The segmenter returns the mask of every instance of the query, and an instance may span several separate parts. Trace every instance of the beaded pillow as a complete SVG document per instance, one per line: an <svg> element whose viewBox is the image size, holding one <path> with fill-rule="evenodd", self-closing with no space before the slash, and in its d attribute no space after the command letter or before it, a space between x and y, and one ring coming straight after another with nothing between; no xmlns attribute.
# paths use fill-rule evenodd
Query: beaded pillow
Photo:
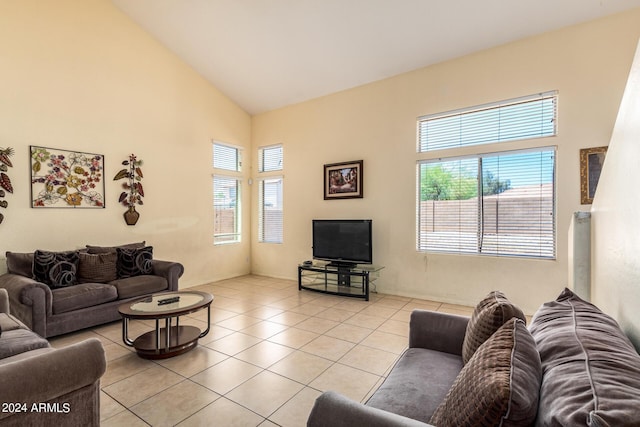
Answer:
<svg viewBox="0 0 640 427"><path fill-rule="evenodd" d="M530 426L536 418L542 372L540 357L533 338L521 319L513 318L503 325L488 339L480 346L460 372L444 400L434 413L429 423L438 426L462 426L466 425L501 426Z"/></svg>
<svg viewBox="0 0 640 427"><path fill-rule="evenodd" d="M108 283L117 279L117 267L116 269L117 256L116 252L108 253L93 254L81 252L79 254L78 281L81 283Z"/></svg>
<svg viewBox="0 0 640 427"><path fill-rule="evenodd" d="M507 321L514 317L521 319L526 322L525 316L521 309L511 303L501 291L492 291L476 306L467 326L463 344L462 354L463 362L466 364L473 355L477 348L484 342Z"/></svg>

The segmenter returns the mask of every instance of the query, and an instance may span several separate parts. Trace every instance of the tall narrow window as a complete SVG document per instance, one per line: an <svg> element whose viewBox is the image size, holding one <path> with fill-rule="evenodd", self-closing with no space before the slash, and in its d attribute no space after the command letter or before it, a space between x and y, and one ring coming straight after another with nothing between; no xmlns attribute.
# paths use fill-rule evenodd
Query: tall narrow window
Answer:
<svg viewBox="0 0 640 427"><path fill-rule="evenodd" d="M555 146L511 151L479 152L459 157L438 153L439 158L419 160L417 170L417 250L423 251L545 258L555 259L556 228L555 215ZM557 135L557 91L443 113L418 118L418 152L422 153L510 141L550 137Z"/></svg>
<svg viewBox="0 0 640 427"><path fill-rule="evenodd" d="M268 173L283 170L283 150L282 145L273 145L275 146L262 147L258 149L259 165L259 172L264 175L259 178L258 198L259 198L258 208L259 210L258 214L259 230L258 241L264 243L283 243L283 177Z"/></svg>
<svg viewBox="0 0 640 427"><path fill-rule="evenodd" d="M259 215L259 241L266 243L282 243L283 239L283 219L282 198L283 182L282 177L262 178L259 183L259 204L260 208Z"/></svg>
<svg viewBox="0 0 640 427"><path fill-rule="evenodd" d="M213 165L214 169L213 182L214 233L214 244L234 243L241 241L240 206L240 177L238 173L241 168L241 149L232 146L214 142L213 147Z"/></svg>

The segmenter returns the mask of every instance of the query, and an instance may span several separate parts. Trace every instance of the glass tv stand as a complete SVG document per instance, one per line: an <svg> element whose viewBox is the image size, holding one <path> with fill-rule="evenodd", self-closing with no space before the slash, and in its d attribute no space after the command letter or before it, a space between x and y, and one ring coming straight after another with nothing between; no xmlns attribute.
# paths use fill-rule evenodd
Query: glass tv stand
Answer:
<svg viewBox="0 0 640 427"><path fill-rule="evenodd" d="M330 294L359 298L369 301L370 286L379 276L379 272L384 268L383 266L371 265L338 266L327 263L317 262L311 264L307 264L303 263L298 265L298 280L299 290L303 289Z"/></svg>

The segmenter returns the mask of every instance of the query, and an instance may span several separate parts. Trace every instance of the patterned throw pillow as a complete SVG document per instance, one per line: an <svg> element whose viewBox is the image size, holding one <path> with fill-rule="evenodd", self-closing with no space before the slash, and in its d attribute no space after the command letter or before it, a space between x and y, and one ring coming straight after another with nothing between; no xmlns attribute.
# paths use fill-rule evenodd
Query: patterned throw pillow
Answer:
<svg viewBox="0 0 640 427"><path fill-rule="evenodd" d="M117 255L115 251L111 253L90 254L83 252L79 252L78 281L80 283L108 283L117 279L117 269L116 265L117 261Z"/></svg>
<svg viewBox="0 0 640 427"><path fill-rule="evenodd" d="M468 324L463 342L462 357L465 364L469 361L478 347L484 342L507 321L514 317L521 319L526 322L525 316L521 309L511 303L501 291L492 291L476 306Z"/></svg>
<svg viewBox="0 0 640 427"><path fill-rule="evenodd" d="M435 411L429 423L438 426L529 426L534 422L537 412L542 371L540 359L534 340L521 319L513 318L503 325L486 341L480 346L466 365L462 369L441 405Z"/></svg>
<svg viewBox="0 0 640 427"><path fill-rule="evenodd" d="M66 287L76 284L76 274L79 261L78 252L74 251L62 252L54 252L38 250L34 251L33 274L33 278L38 281L47 285L52 288Z"/></svg>
<svg viewBox="0 0 640 427"><path fill-rule="evenodd" d="M117 258L117 275L119 279L143 275L147 275L152 274L153 270L152 261L153 257L152 252L154 247L148 246L147 247L134 249L116 248Z"/></svg>

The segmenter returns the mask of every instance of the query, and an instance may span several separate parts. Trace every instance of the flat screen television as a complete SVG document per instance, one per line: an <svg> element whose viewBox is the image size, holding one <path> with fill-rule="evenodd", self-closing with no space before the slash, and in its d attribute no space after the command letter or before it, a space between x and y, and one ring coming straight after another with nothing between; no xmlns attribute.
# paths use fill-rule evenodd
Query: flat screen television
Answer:
<svg viewBox="0 0 640 427"><path fill-rule="evenodd" d="M350 219L346 220L330 219L322 220L316 219L312 221L313 259L330 261L333 266L352 267L356 264L372 264L372 220L366 219Z"/></svg>

